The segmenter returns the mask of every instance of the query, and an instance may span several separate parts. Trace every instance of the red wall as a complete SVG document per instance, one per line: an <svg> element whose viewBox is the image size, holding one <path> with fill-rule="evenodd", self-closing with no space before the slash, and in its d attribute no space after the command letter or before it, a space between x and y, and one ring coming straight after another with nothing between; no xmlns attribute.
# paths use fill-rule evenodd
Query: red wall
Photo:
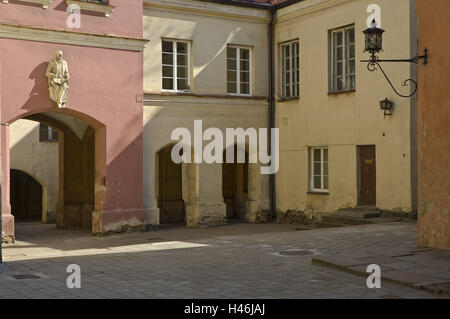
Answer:
<svg viewBox="0 0 450 319"><path fill-rule="evenodd" d="M86 33L105 34L141 38L143 31L143 0L109 0L110 4L116 7L110 17L105 17L102 13L88 11L82 13L81 29L71 29L67 27L66 21L70 14L66 12L67 6L65 0L54 0L47 10L43 10L42 5L11 0L9 4L5 4L0 0L0 23L4 24L30 26L35 28L65 30Z"/></svg>
<svg viewBox="0 0 450 319"><path fill-rule="evenodd" d="M420 247L430 247L450 250L450 105L450 41L450 20L448 16L450 9L450 0L416 0L416 10L418 15L419 41L420 53L426 46L430 51L430 57L428 66L419 65L418 116L419 162L419 170L418 174L419 182L418 196L419 200L419 218L418 239Z"/></svg>

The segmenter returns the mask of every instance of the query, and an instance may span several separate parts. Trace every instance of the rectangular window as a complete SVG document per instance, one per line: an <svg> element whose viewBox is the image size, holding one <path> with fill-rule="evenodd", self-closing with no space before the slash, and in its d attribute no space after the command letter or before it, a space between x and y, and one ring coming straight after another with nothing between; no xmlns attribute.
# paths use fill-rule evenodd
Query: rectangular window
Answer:
<svg viewBox="0 0 450 319"><path fill-rule="evenodd" d="M353 26L336 30L330 31L330 42L331 50L330 54L331 60L330 64L331 70L330 88L332 92L338 92L355 90L355 30Z"/></svg>
<svg viewBox="0 0 450 319"><path fill-rule="evenodd" d="M48 126L41 123L40 122L39 131L39 141L42 142L58 142L58 132L52 128Z"/></svg>
<svg viewBox="0 0 450 319"><path fill-rule="evenodd" d="M230 46L228 46L227 51L227 93L230 95L243 95L250 96L252 89L252 53L250 48Z"/></svg>
<svg viewBox="0 0 450 319"><path fill-rule="evenodd" d="M282 80L282 97L285 99L299 97L299 41L295 41L290 43L282 44L281 46L282 68L281 66L282 74L281 76Z"/></svg>
<svg viewBox="0 0 450 319"><path fill-rule="evenodd" d="M186 41L176 41L162 40L162 87L163 91L182 92L190 92L190 43Z"/></svg>
<svg viewBox="0 0 450 319"><path fill-rule="evenodd" d="M310 155L311 156L310 163L310 177L311 175L310 187L311 191L320 192L329 192L329 183L328 160L328 148L310 148Z"/></svg>

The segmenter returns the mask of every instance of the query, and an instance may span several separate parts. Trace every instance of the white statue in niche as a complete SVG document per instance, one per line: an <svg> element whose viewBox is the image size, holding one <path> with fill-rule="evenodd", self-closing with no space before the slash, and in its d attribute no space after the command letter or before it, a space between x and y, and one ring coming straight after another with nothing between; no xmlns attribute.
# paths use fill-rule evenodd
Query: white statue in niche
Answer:
<svg viewBox="0 0 450 319"><path fill-rule="evenodd" d="M68 65L66 61L62 59L63 53L60 49L56 53L56 58L49 62L46 72L46 76L48 79L49 89L49 93L50 99L56 103L59 108L63 108L67 102L67 95L69 87L69 77Z"/></svg>

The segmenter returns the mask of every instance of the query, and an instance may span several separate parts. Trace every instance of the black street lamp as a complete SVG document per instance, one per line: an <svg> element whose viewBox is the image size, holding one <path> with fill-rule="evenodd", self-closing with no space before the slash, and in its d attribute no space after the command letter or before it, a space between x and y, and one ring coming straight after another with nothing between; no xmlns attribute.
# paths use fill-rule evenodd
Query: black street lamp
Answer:
<svg viewBox="0 0 450 319"><path fill-rule="evenodd" d="M380 107L384 112L384 117L393 115L392 114L393 104L394 103L387 98L384 100L380 101Z"/></svg>
<svg viewBox="0 0 450 319"><path fill-rule="evenodd" d="M383 51L382 42L382 37L385 30L377 27L376 19L373 19L371 27L363 31L365 35L365 52L370 52L370 59L360 61L368 63L367 67L369 71L373 72L373 71L377 70L377 66L379 67L386 79L397 95L406 98L413 96L417 91L418 86L416 81L412 79L408 79L403 82L402 86L407 86L412 82L414 86L413 92L408 95L403 95L398 92L395 88L390 80L379 63L384 62L402 62L413 63L418 64L419 60L423 60L423 64L426 65L428 62L428 54L429 50L427 49L424 50L424 55L420 56L418 54L414 57L409 59L389 59L387 60L378 58L377 53Z"/></svg>

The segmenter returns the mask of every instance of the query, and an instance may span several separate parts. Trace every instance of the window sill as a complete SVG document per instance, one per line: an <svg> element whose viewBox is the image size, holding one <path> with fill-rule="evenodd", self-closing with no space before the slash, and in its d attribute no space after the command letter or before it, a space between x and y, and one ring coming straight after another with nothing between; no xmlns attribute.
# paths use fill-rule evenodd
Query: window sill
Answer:
<svg viewBox="0 0 450 319"><path fill-rule="evenodd" d="M356 89L352 89L354 90L337 91L332 91L328 92L328 95L332 96L336 95L347 94L351 94L356 92Z"/></svg>
<svg viewBox="0 0 450 319"><path fill-rule="evenodd" d="M73 5L77 5L79 6L81 10L93 11L100 12L104 13L106 17L110 17L110 16L113 11L115 7L111 5L107 4L97 3L87 2L75 0L66 0L66 2L68 6Z"/></svg>
<svg viewBox="0 0 450 319"><path fill-rule="evenodd" d="M31 3L42 4L42 6L44 9L48 9L49 5L51 4L53 0L18 0L18 1ZM5 4L9 3L9 0L3 0L3 4L4 2Z"/></svg>
<svg viewBox="0 0 450 319"><path fill-rule="evenodd" d="M308 191L307 194L310 195L315 195L328 196L331 194L328 192L312 191Z"/></svg>
<svg viewBox="0 0 450 319"><path fill-rule="evenodd" d="M294 101L296 101L300 99L300 97L293 97L289 98L282 98L276 101L279 103Z"/></svg>

